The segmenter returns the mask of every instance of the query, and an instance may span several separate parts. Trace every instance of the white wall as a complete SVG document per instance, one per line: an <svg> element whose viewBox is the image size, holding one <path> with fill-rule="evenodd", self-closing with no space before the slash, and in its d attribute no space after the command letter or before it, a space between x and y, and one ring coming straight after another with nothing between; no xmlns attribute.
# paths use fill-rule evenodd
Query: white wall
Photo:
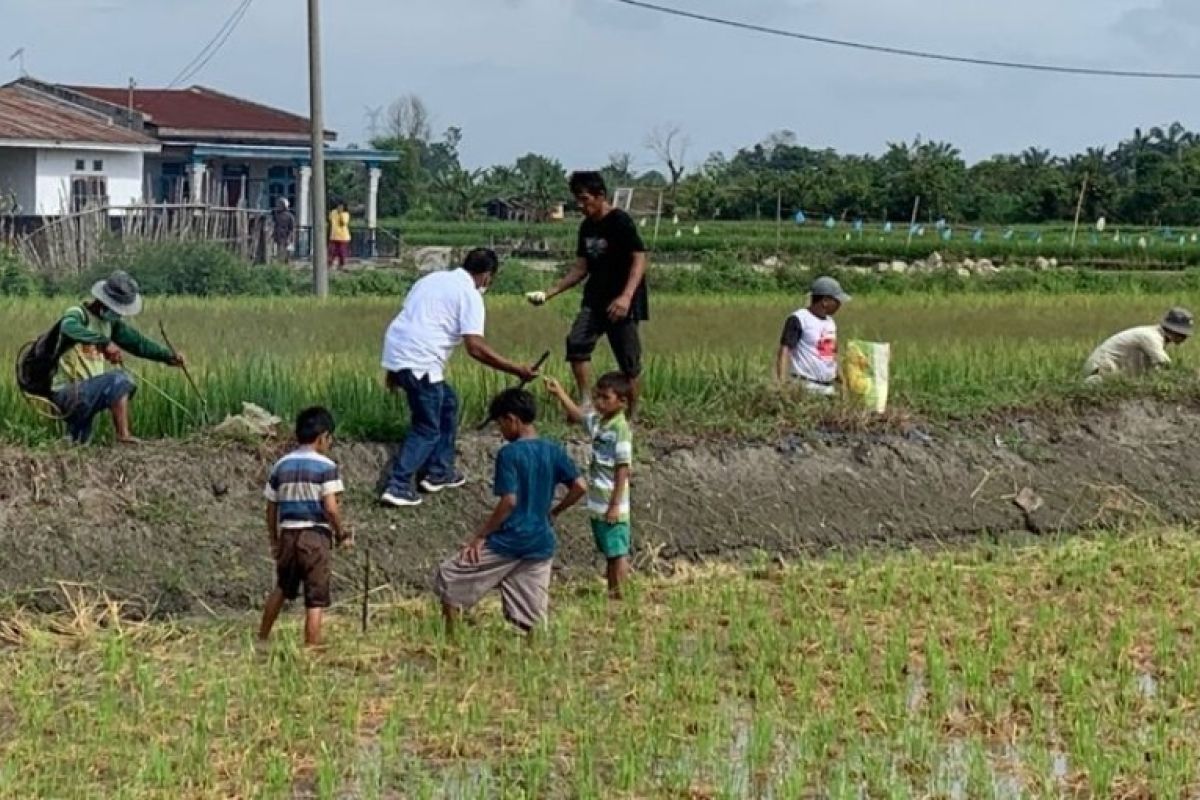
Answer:
<svg viewBox="0 0 1200 800"><path fill-rule="evenodd" d="M35 215L36 151L28 148L10 148L0 147L0 207L7 208L8 202L15 198L21 215Z"/></svg>
<svg viewBox="0 0 1200 800"><path fill-rule="evenodd" d="M69 213L71 177L80 176L102 176L106 178L110 205L114 208L142 202L144 180L143 167L144 157L141 151L130 152L122 151L37 149L36 214L47 216ZM84 160L84 171L76 171L76 160ZM98 160L103 162L101 171L95 171L93 163Z"/></svg>

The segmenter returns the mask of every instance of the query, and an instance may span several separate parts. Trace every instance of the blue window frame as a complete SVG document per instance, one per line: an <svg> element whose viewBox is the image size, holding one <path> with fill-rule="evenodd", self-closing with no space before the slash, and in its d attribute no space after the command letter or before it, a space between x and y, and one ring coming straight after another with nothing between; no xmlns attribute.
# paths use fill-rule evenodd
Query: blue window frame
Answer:
<svg viewBox="0 0 1200 800"><path fill-rule="evenodd" d="M190 195L189 173L185 162L164 162L161 166L158 188L155 199L157 202L176 203L186 202Z"/></svg>
<svg viewBox="0 0 1200 800"><path fill-rule="evenodd" d="M269 208L274 208L278 199L282 197L287 199L292 209L296 207L297 197L296 169L292 166L271 166L267 172L267 202Z"/></svg>

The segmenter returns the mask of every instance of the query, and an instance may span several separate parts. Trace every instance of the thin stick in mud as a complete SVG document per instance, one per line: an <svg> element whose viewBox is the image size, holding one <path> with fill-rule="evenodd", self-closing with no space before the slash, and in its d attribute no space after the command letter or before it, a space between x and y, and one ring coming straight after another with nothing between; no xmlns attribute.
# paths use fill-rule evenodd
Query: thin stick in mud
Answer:
<svg viewBox="0 0 1200 800"><path fill-rule="evenodd" d="M370 552L368 548L364 548L363 585L361 604L361 633L366 634L368 628L369 614L370 574Z"/></svg>
<svg viewBox="0 0 1200 800"><path fill-rule="evenodd" d="M207 399L201 391L192 376L186 364L180 364L179 368L193 392L200 402L201 405L202 423L208 425L211 421L208 406ZM164 324L161 320L159 326L160 333L163 340L167 347L171 350L172 354L178 357L179 352L168 336Z"/></svg>

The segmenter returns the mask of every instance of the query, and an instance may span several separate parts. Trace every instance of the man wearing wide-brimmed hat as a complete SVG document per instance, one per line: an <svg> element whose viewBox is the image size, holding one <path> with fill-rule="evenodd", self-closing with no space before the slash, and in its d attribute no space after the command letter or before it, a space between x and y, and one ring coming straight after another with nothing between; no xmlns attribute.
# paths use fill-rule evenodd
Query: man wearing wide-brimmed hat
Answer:
<svg viewBox="0 0 1200 800"><path fill-rule="evenodd" d="M1092 353L1085 366L1086 381L1093 384L1113 375L1139 376L1152 370L1168 366L1172 362L1166 351L1166 346L1181 344L1194 334L1194 315L1185 308L1173 308L1167 312L1159 324L1132 328L1116 334L1105 341Z"/></svg>
<svg viewBox="0 0 1200 800"><path fill-rule="evenodd" d="M183 356L145 337L125 320L141 312L142 299L137 282L125 272L119 271L93 285L90 299L68 310L61 319L57 369L51 398L61 413L72 442L83 443L90 439L95 417L105 410L111 410L117 442L134 443L129 416L129 401L137 389L131 376L119 368L126 352L141 358L176 366L184 365Z"/></svg>

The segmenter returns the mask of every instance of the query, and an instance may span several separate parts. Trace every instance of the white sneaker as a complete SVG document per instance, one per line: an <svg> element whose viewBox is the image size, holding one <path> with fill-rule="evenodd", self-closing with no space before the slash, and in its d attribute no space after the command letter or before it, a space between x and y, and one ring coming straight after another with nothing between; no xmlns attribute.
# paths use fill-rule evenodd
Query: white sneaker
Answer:
<svg viewBox="0 0 1200 800"><path fill-rule="evenodd" d="M408 492L394 492L390 490L384 492L380 499L382 503L396 508L413 507L421 505L423 501L420 497L410 491Z"/></svg>
<svg viewBox="0 0 1200 800"><path fill-rule="evenodd" d="M447 489L461 488L466 485L467 481L466 477L461 473L455 473L455 475L449 479L444 481L434 481L428 478L423 478L420 482L419 486L420 490L431 494L435 494Z"/></svg>

